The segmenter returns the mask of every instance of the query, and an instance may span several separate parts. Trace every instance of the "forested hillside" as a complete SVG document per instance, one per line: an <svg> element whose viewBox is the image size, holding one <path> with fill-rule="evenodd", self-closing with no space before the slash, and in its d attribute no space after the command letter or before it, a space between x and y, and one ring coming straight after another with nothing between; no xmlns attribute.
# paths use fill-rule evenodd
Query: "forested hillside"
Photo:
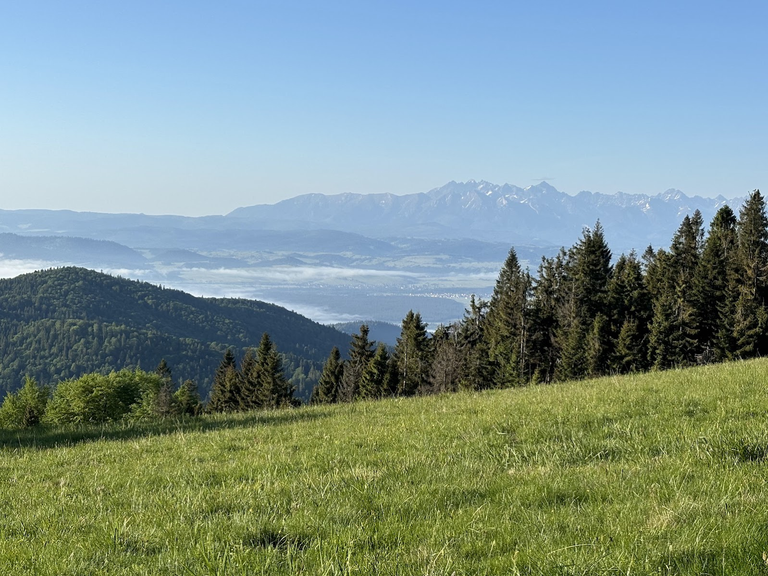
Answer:
<svg viewBox="0 0 768 576"><path fill-rule="evenodd" d="M164 357L172 370L175 380L191 379L197 382L203 397L210 388L215 370L228 347L240 358L246 348L257 346L263 333L268 332L284 357L287 375L297 387L297 396L307 396L323 360L333 346L346 347L349 337L277 306L253 300L200 298L181 292L79 268L69 267L38 272L0 281L0 389L6 391L18 388L25 374L46 385L91 371L104 371L138 366L151 371Z"/></svg>

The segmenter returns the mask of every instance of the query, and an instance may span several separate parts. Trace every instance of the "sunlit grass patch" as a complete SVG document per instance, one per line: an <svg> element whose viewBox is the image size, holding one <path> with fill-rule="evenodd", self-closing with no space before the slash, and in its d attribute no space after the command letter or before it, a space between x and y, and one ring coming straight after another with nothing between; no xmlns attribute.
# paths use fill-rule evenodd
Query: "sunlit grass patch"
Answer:
<svg viewBox="0 0 768 576"><path fill-rule="evenodd" d="M767 574L763 553L768 551L768 482L768 361L755 361L677 371L475 394L461 394L164 422L62 430L43 429L0 433L0 564L8 574Z"/></svg>

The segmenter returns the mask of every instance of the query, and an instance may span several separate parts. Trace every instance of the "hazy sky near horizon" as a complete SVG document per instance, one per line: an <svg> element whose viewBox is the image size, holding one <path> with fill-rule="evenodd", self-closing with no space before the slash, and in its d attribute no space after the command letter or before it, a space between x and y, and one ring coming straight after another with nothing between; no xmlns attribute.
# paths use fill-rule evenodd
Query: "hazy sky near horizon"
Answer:
<svg viewBox="0 0 768 576"><path fill-rule="evenodd" d="M37 208L200 215L226 213L239 206L273 202L303 193L419 193L453 180L479 179L526 186L545 179L562 191L658 193L674 186L688 194L739 196L755 188L768 188L768 55L768 2L653 1L418 1L151 1L0 1L0 209Z"/></svg>

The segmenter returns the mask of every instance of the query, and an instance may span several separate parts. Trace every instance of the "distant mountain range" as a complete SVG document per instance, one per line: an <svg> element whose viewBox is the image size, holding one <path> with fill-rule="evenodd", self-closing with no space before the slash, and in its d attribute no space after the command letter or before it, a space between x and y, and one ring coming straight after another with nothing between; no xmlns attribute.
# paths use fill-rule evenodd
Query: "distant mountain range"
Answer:
<svg viewBox="0 0 768 576"><path fill-rule="evenodd" d="M592 226L599 219L605 229L609 241L615 250L643 249L649 244L666 246L683 217L699 208L708 223L721 206L728 204L737 211L746 196L705 198L700 196L689 196L678 190L670 190L656 195L582 192L574 196L561 192L546 182L523 188L513 185L472 181L452 182L425 193L400 195L390 194L306 194L279 202L239 208L224 216L189 217L37 210L0 210L0 231L28 236L71 236L115 242L132 248L205 251L225 250L318 252L339 253L353 251L357 254L389 256L398 251L391 243L392 239L450 240L463 239L528 247L570 246L578 238L584 226Z"/></svg>
<svg viewBox="0 0 768 576"><path fill-rule="evenodd" d="M501 185L471 180L467 182L452 182L425 193L404 195L384 194L343 194L335 195L307 194L269 205L259 205L235 209L228 217L285 226L289 224L298 228L324 228L369 235L374 237L459 238L539 246L570 245L578 238L584 226L592 226L599 218L613 247L623 250L634 248L641 250L649 244L666 245L685 215L699 209L708 223L720 207L727 203L737 210L745 198L687 196L679 190L670 190L653 196L638 194L600 194L585 191L573 196L561 192L546 182L524 188L508 184Z"/></svg>
<svg viewBox="0 0 768 576"><path fill-rule="evenodd" d="M239 208L227 215L192 217L40 210L0 210L0 275L9 276L44 268L77 265L178 288L198 295L247 297L278 303L322 322L332 323L370 319L398 324L411 307L433 326L460 318L471 294L487 298L510 247L514 246L521 261L535 273L540 257L577 243L583 228L601 220L610 247L615 256L633 249L641 252L650 244L657 248L667 246L684 216L700 209L707 224L721 206L728 204L737 212L745 197L702 198L671 189L658 195L580 193L571 197L545 182L524 188L508 184L470 181L452 182L425 193L403 195L385 194L302 195L274 204Z"/></svg>

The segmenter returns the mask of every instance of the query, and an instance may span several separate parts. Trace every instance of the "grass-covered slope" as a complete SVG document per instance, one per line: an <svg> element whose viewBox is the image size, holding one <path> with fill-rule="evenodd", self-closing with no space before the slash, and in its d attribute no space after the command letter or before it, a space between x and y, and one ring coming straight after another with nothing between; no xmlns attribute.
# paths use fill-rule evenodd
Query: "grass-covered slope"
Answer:
<svg viewBox="0 0 768 576"><path fill-rule="evenodd" d="M768 528L768 362L761 361L473 395L465 394L207 418L181 424L81 432L72 436L56 433L5 434L0 465L0 563L8 574L400 574L765 574Z"/></svg>
<svg viewBox="0 0 768 576"><path fill-rule="evenodd" d="M28 374L45 384L91 372L139 366L152 371L164 357L178 379L194 379L205 393L210 385L214 371L227 347L233 347L239 356L244 348L257 346L263 332L268 332L280 351L287 355L291 368L299 367L302 360L313 362L319 369L333 346L346 347L349 337L278 306L252 300L199 298L180 291L112 276L81 268L69 267L38 272L0 281L0 390L12 390L19 386L24 375Z"/></svg>

